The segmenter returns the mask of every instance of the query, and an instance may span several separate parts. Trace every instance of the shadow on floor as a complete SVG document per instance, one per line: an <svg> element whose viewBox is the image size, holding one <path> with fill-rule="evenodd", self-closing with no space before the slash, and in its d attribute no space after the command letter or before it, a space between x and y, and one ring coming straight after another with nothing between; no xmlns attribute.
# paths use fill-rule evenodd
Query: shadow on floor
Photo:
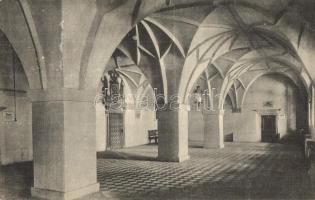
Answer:
<svg viewBox="0 0 315 200"><path fill-rule="evenodd" d="M0 165L0 199L5 200L19 200L30 199L31 197L30 189L33 185L33 163L31 162L27 162L23 163L15 164L11 165L3 166Z"/></svg>
<svg viewBox="0 0 315 200"><path fill-rule="evenodd" d="M148 161L158 161L157 158L157 157L148 156L136 154L126 152L116 151L106 150L108 151L102 152L98 152L97 154L97 158L100 159L122 159L131 160Z"/></svg>
<svg viewBox="0 0 315 200"><path fill-rule="evenodd" d="M158 153L158 145L156 144L148 144L146 145L139 146L133 147L129 147L121 149L109 150L108 150L101 152L97 152L97 158L100 159L120 159L129 160L148 161L158 161L157 157Z"/></svg>
<svg viewBox="0 0 315 200"><path fill-rule="evenodd" d="M182 163L152 162L156 160L157 146L143 146L114 151L103 152L98 154L98 180L101 185L101 192L81 198L80 200L154 200L191 200L220 199L236 200L240 199L257 200L263 200L267 199L274 200L290 199L294 200L303 199L315 199L314 189L310 188L310 181L303 160L303 155L297 146L277 144L227 143L225 148L220 150L195 148L190 148L191 160ZM0 200L22 200L30 199L30 189L33 184L33 163L24 163L0 167Z"/></svg>
<svg viewBox="0 0 315 200"><path fill-rule="evenodd" d="M79 200L99 200L103 199L110 200L155 200L207 200L211 199L220 200L289 200L312 200L315 196L311 192L311 188L309 188L305 185L301 186L300 190L291 190L288 188L284 189L283 187L279 186L275 187L273 184L263 183L262 186L252 186L249 184L240 183L239 186L231 186L219 184L207 184L195 186L187 187L181 189L177 188L148 192L123 193L113 192L102 192L91 195L84 197Z"/></svg>
<svg viewBox="0 0 315 200"><path fill-rule="evenodd" d="M119 199L123 200L131 199L142 200L147 199L166 200L181 199L185 200L220 199L270 199L274 200L283 199L314 199L313 191L310 187L310 182L304 160L303 154L299 147L295 145L291 145L260 143L226 143L225 149L215 149L189 148L191 159L182 163L169 163L149 162L137 160L131 160L99 159L98 169L99 181L101 183L102 195L106 195L108 199ZM139 154L149 155L156 151L156 147L151 151L146 147L140 146L128 150L128 155Z"/></svg>

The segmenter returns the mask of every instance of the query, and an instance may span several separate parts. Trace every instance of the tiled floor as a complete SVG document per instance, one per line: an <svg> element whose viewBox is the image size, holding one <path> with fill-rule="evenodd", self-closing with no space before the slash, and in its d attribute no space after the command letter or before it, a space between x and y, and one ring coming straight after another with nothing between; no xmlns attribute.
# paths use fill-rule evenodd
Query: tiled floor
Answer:
<svg viewBox="0 0 315 200"><path fill-rule="evenodd" d="M277 144L247 143L228 143L224 149L218 150L207 150L199 148L190 148L191 160L181 163L169 163L156 161L157 146L143 146L125 149L113 152L100 153L98 161L98 179L101 185L102 192L82 198L82 200L115 199L133 199L137 200L146 199L173 199L241 199L315 199L309 187L309 181L306 167L301 150L295 146ZM28 190L31 178L26 171L31 171L29 164L25 164L2 168L0 171L5 178L0 182L0 199L29 199L29 194Z"/></svg>
<svg viewBox="0 0 315 200"><path fill-rule="evenodd" d="M125 149L114 152L108 152L99 156L98 165L98 175L102 190L106 194L114 194L119 199L312 199L311 195L308 191L309 182L305 163L300 149L295 146L277 144L249 143L228 143L224 149L218 150L207 150L199 148L191 148L190 151L191 160L181 163L168 163L153 161L157 153L157 146L144 146ZM144 161L147 159L152 161Z"/></svg>

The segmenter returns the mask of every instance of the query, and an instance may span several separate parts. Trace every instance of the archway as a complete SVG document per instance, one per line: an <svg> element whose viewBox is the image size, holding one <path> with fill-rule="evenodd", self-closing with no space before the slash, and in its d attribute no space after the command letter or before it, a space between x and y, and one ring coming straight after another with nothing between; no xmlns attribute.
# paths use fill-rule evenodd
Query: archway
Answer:
<svg viewBox="0 0 315 200"><path fill-rule="evenodd" d="M240 142L264 142L262 135L263 130L262 121L264 116L275 116L274 126L275 130L273 138L269 138L264 141L275 142L294 142L299 143L303 137L300 132L300 130L304 130L304 134L308 132L308 125L307 121L308 113L307 109L308 109L307 93L301 81L295 82L287 76L279 73L269 73L261 75L251 84L247 87L240 112L232 112L228 103L225 105L224 126L224 131L225 135L233 132L233 141Z"/></svg>
<svg viewBox="0 0 315 200"><path fill-rule="evenodd" d="M207 84L209 84L206 74L204 73L196 82L190 93L191 95L189 99L190 110L188 116L188 143L190 147L203 147L204 135L204 128L205 126L203 116L203 111L207 109L210 109L209 94L209 89L211 92L211 87Z"/></svg>
<svg viewBox="0 0 315 200"><path fill-rule="evenodd" d="M0 194L1 198L5 198L9 196L13 193L16 194L16 198L24 198L30 196L29 186L31 186L33 179L33 172L32 168L33 154L32 121L32 107L31 100L28 96L28 91L30 88L27 75L19 57L11 43L0 29L0 186L1 190Z"/></svg>
<svg viewBox="0 0 315 200"><path fill-rule="evenodd" d="M0 136L1 140L0 147L0 164L6 165L18 162L29 161L33 160L32 135L32 126L31 101L28 96L27 92L30 88L29 82L20 60L11 43L0 29L0 56L1 54L0 63L1 68L0 77L0 108L1 106L0 115Z"/></svg>
<svg viewBox="0 0 315 200"><path fill-rule="evenodd" d="M155 109L155 92L148 81L145 76L133 61L125 53L118 49L117 49L113 55L110 63L107 64L112 66L107 68L108 70L104 72L99 89L99 94L96 100L97 116L97 130L96 137L98 149L97 152L106 151L102 153L98 153L99 157L117 156L132 159L154 159L157 157L157 153L156 149L152 151L152 155L147 156L143 155L137 155L133 154L133 147L137 147L153 143L158 143L158 137L154 138L149 138L149 131L157 131L157 125ZM117 86L117 94L113 89L115 83ZM113 80L113 73L117 75L117 80ZM116 106L116 100L119 107ZM120 116L119 119L114 116Z"/></svg>

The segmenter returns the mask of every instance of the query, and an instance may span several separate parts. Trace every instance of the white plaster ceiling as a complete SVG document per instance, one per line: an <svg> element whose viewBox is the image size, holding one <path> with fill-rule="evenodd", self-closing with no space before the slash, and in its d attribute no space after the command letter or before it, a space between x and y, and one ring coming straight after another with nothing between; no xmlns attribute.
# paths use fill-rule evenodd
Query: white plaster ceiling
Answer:
<svg viewBox="0 0 315 200"><path fill-rule="evenodd" d="M300 79L304 78L305 86L308 89L311 78L308 75L303 77L301 74L307 72L292 43L297 44L297 49L303 38L303 32L311 23L310 16L304 16L301 12L299 16L305 21L301 24L293 21L298 27L299 35L294 42L291 41L280 32L278 27L281 22L283 17L293 10L299 10L307 3L299 1L283 0L271 0L267 1L255 0L245 0L231 1L227 0L209 1L201 1L175 0L170 2L177 6L168 7L140 21L121 43L120 48L141 70L145 64L147 67L158 68L161 73L159 79L163 82L163 72L168 66L161 65L161 60L169 53L171 48L175 48L184 61L194 51L198 51L198 55L202 58L201 62L208 60L207 71L208 81L213 82L219 79L221 81L228 77L228 80L233 82L233 88L240 88L241 82L241 78L244 74L257 72L258 73L277 72L288 75L293 72ZM146 62L140 62L143 58ZM188 80L194 81L192 77Z"/></svg>

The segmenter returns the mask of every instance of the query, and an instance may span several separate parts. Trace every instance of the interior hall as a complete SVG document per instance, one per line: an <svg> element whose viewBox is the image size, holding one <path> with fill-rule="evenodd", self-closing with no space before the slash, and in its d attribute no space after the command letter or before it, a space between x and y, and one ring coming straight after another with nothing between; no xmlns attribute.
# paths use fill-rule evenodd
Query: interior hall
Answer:
<svg viewBox="0 0 315 200"><path fill-rule="evenodd" d="M315 102L315 19L314 15L315 1L309 0L84 0L0 0L0 200L27 199L72 200L166 199L315 199Z"/></svg>

